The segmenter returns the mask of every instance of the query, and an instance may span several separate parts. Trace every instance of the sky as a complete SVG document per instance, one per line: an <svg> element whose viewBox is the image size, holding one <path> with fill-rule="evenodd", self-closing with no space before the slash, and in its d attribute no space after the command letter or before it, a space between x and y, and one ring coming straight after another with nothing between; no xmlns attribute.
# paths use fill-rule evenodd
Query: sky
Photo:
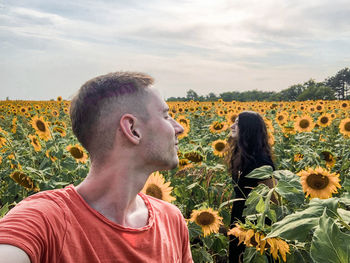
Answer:
<svg viewBox="0 0 350 263"><path fill-rule="evenodd" d="M190 0L98 0L24 0L0 0L0 99L47 100L61 96L65 99L70 99L83 83L94 77L116 71L136 71L148 73L155 78L155 85L161 92L165 98L171 97L186 96L186 91L192 89L200 95L206 95L212 92L216 94L231 91L259 90L264 91L279 91L299 83L303 83L312 78L319 82L336 74L339 70L350 66L350 5L348 0Z"/></svg>

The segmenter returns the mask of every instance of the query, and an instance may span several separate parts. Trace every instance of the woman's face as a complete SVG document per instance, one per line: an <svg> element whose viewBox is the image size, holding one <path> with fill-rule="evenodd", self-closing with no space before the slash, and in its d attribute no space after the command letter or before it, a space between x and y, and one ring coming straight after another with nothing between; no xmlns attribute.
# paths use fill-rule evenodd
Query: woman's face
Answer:
<svg viewBox="0 0 350 263"><path fill-rule="evenodd" d="M238 116L235 120L235 121L231 127L230 126L231 130L231 137L234 138L238 138L239 130L238 125L238 121L239 117Z"/></svg>

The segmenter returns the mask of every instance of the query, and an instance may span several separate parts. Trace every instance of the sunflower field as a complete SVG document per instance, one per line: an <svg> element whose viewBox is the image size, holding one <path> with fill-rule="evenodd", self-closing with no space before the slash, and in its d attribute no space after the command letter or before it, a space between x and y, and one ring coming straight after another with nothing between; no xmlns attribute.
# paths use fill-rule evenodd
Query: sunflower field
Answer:
<svg viewBox="0 0 350 263"><path fill-rule="evenodd" d="M246 246L242 262L285 262L346 263L350 261L350 101L261 102L225 102L220 100L215 102L168 102L171 116L183 126L185 131L179 138L179 165L177 169L153 173L146 182L143 192L174 204L180 209L188 223L193 258L195 262L227 262L229 236L236 238ZM78 185L87 174L90 162L87 154L72 133L68 111L70 102L58 97L56 101L0 101L0 218L25 197L40 191L65 187L70 184ZM262 179L275 178L277 183L271 188L261 184L246 197L245 222L236 222L234 226L230 226L230 212L235 200L233 183L224 163L225 149L231 126L240 112L246 110L255 110L263 116L269 132L269 141L273 148L275 171L267 165L254 170L248 177Z"/></svg>

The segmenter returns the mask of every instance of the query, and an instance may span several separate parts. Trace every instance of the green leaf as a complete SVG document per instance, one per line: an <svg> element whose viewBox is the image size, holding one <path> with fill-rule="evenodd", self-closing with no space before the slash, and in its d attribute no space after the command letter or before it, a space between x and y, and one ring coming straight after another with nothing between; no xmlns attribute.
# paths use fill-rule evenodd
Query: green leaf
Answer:
<svg viewBox="0 0 350 263"><path fill-rule="evenodd" d="M316 199L312 199L310 203L309 202L309 207L304 210L295 213L287 216L281 220L272 225L272 230L266 237L276 237L278 236L290 240L297 240L302 242L306 240L308 235L310 231L318 225L319 217L322 216L324 208L328 208L327 212L334 215L336 212L338 201L333 198L324 200Z"/></svg>
<svg viewBox="0 0 350 263"><path fill-rule="evenodd" d="M193 222L189 222L188 226L189 236L190 240L192 240L192 239L201 235L202 235L202 230L200 226Z"/></svg>
<svg viewBox="0 0 350 263"><path fill-rule="evenodd" d="M265 205L264 201L262 197L260 197L260 199L257 205L256 206L256 211L259 213L263 213L265 210Z"/></svg>
<svg viewBox="0 0 350 263"><path fill-rule="evenodd" d="M0 218L1 218L6 215L6 214L9 210L9 204L7 203L3 205L0 209Z"/></svg>
<svg viewBox="0 0 350 263"><path fill-rule="evenodd" d="M341 184L344 189L348 192L350 192L350 178L346 177L345 176L344 182Z"/></svg>
<svg viewBox="0 0 350 263"><path fill-rule="evenodd" d="M243 263L268 263L268 260L265 254L261 255L255 248L251 247L252 248L246 248L243 257Z"/></svg>
<svg viewBox="0 0 350 263"><path fill-rule="evenodd" d="M231 199L220 204L219 209L219 210L223 207L236 201L246 200L242 198L237 198L235 199Z"/></svg>
<svg viewBox="0 0 350 263"><path fill-rule="evenodd" d="M350 224L350 211L340 208L338 208L337 211L339 215L344 221L345 222L348 224Z"/></svg>
<svg viewBox="0 0 350 263"><path fill-rule="evenodd" d="M273 170L272 166L266 165L260 167L255 169L247 175L244 177L249 178L262 179L260 180L271 178L271 177Z"/></svg>
<svg viewBox="0 0 350 263"><path fill-rule="evenodd" d="M350 235L341 232L333 219L327 216L325 207L324 212L314 233L311 245L310 253L313 260L317 263L348 263L350 258Z"/></svg>
<svg viewBox="0 0 350 263"><path fill-rule="evenodd" d="M290 202L296 204L294 205L300 206L304 201L304 195L301 184L300 183L300 177L291 172L287 170L279 170L273 172L273 176L278 180L278 183L275 189L277 193Z"/></svg>

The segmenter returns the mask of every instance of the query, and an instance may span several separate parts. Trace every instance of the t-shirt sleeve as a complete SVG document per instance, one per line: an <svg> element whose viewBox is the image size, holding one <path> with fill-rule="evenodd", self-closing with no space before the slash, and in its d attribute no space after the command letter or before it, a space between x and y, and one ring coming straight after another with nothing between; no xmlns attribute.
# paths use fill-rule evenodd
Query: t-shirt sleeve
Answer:
<svg viewBox="0 0 350 263"><path fill-rule="evenodd" d="M189 234L187 225L183 217L183 215L181 219L182 221L182 227L183 245L183 251L182 262L185 263L193 263L189 239Z"/></svg>
<svg viewBox="0 0 350 263"><path fill-rule="evenodd" d="M55 206L49 201L45 202L36 200L32 201L28 201L24 200L11 210L5 217L0 220L0 243L16 246L26 252L32 263L47 262L48 257L53 257L60 252L60 244L61 239L55 235L55 229L59 228L64 229L65 226L50 216L55 213Z"/></svg>

